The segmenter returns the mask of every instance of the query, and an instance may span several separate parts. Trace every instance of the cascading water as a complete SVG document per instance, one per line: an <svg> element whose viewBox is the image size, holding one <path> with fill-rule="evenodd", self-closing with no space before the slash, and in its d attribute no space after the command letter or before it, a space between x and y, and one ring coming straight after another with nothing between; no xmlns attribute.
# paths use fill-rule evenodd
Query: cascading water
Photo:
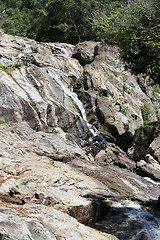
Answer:
<svg viewBox="0 0 160 240"><path fill-rule="evenodd" d="M62 54L66 56L68 56L72 54L72 50L70 48L69 50L69 46L67 49L62 46L60 46L59 42L58 44L54 43L52 43L51 46L55 49L57 54Z"/></svg>
<svg viewBox="0 0 160 240"><path fill-rule="evenodd" d="M90 131L93 135L93 136L96 135L97 130L96 129L93 125L89 124L87 118L86 113L84 107L82 103L78 98L77 94L70 89L65 85L68 85L61 81L61 76L56 73L53 69L48 69L47 67L46 71L52 79L54 79L60 86L64 92L67 96L71 97L74 102L78 107L84 120L86 123Z"/></svg>
<svg viewBox="0 0 160 240"><path fill-rule="evenodd" d="M158 182L153 181L153 180L148 177L145 177L143 178L154 185L160 185L160 183Z"/></svg>
<svg viewBox="0 0 160 240"><path fill-rule="evenodd" d="M84 107L81 101L79 100L77 95L72 89L68 88L67 83L63 78L64 81L62 81L61 77L54 69L50 68L44 68L44 69L52 79L54 79L57 83L62 89L67 96L71 97L73 101L76 105L80 111L82 117L86 123L89 129L93 136L96 135L97 130L93 125L89 124ZM24 39L17 39L16 41L19 45L24 47L23 53L20 53L18 56L19 59L25 58L24 54L26 55L30 55L33 51L33 49L31 45L27 43L26 43ZM51 45L56 52L56 54L61 54L65 56L69 56L72 52L72 49L68 47L67 46L67 50L63 45L61 46L58 45L60 44L52 43ZM68 78L66 75L65 78ZM69 79L68 80L69 82Z"/></svg>
<svg viewBox="0 0 160 240"><path fill-rule="evenodd" d="M121 179L124 183L126 185L130 187L134 192L138 192L138 189L134 186L128 181L123 178L119 177L119 179Z"/></svg>
<svg viewBox="0 0 160 240"><path fill-rule="evenodd" d="M139 223L139 231L129 240L159 240L160 238L160 219L158 219L152 214L145 210L137 203L136 203L126 200L126 201L119 203L115 203L114 206L115 207L123 208L124 209L124 213L127 217L126 221L129 228L131 225L131 228L135 224Z"/></svg>
<svg viewBox="0 0 160 240"><path fill-rule="evenodd" d="M31 45L26 43L24 40L25 39L18 39L16 40L19 45L24 45L24 50L22 51L26 54L31 54L33 52L32 47ZM17 56L20 58L24 55L24 53L23 55L22 53Z"/></svg>
<svg viewBox="0 0 160 240"><path fill-rule="evenodd" d="M102 222L98 223L98 229L113 234L117 236L119 240L160 240L160 219L155 216L153 214L142 208L142 206L137 203L133 202L129 200L123 200L125 201L115 202L112 204L112 208L110 212Z"/></svg>

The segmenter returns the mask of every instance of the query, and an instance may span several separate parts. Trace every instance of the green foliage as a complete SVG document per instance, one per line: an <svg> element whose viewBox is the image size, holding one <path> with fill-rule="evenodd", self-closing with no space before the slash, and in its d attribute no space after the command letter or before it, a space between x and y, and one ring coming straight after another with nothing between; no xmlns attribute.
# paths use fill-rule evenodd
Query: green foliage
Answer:
<svg viewBox="0 0 160 240"><path fill-rule="evenodd" d="M113 73L116 78L118 75L116 71L114 70L112 70Z"/></svg>
<svg viewBox="0 0 160 240"><path fill-rule="evenodd" d="M75 76L71 76L70 79L70 86L72 86L73 87L77 79Z"/></svg>
<svg viewBox="0 0 160 240"><path fill-rule="evenodd" d="M124 108L122 108L121 104L120 106L120 112L124 115L126 115L126 112Z"/></svg>
<svg viewBox="0 0 160 240"><path fill-rule="evenodd" d="M7 9L5 16L3 17L2 28L8 33L15 35L19 35L28 37L33 38L40 41L52 41L65 42L76 43L82 40L88 40L93 38L91 25L89 21L94 10L99 2L98 0L91 0L87 1L83 0L44 0L19 0L15 1L13 0ZM7 6L9 1L4 1L4 3L0 2L0 10L2 11L6 5Z"/></svg>
<svg viewBox="0 0 160 240"><path fill-rule="evenodd" d="M0 124L2 124L7 123L7 121L0 120Z"/></svg>
<svg viewBox="0 0 160 240"><path fill-rule="evenodd" d="M156 94L154 94L153 96L152 94L151 101L154 102L158 101L158 98Z"/></svg>
<svg viewBox="0 0 160 240"><path fill-rule="evenodd" d="M23 63L21 62L15 62L7 66L4 65L0 65L0 69L1 69L6 72L7 72L17 69L15 68L19 68L22 67Z"/></svg>
<svg viewBox="0 0 160 240"><path fill-rule="evenodd" d="M160 113L158 112L157 111L156 116L158 120L159 122L160 120Z"/></svg>
<svg viewBox="0 0 160 240"><path fill-rule="evenodd" d="M157 83L155 86L154 84L154 92L160 94L160 87Z"/></svg>
<svg viewBox="0 0 160 240"><path fill-rule="evenodd" d="M149 117L149 116L152 112L149 107L145 104L142 106L141 107L141 111L144 125L148 124L150 122Z"/></svg>
<svg viewBox="0 0 160 240"><path fill-rule="evenodd" d="M31 37L35 38L38 30L39 26L41 26L41 19L43 22L43 17L46 13L44 7L46 1L32 0L27 0L29 1L23 0L14 0L10 1L5 1L2 5L0 1L0 7L1 11L3 10L5 6L8 6L2 20L0 23L1 23L4 30L6 32L13 35L19 35L24 36Z"/></svg>
<svg viewBox="0 0 160 240"><path fill-rule="evenodd" d="M130 92L126 84L124 78L123 80L123 91L129 94Z"/></svg>
<svg viewBox="0 0 160 240"><path fill-rule="evenodd" d="M6 72L8 72L9 71L9 67L2 65L0 65L0 69L1 69Z"/></svg>
<svg viewBox="0 0 160 240"><path fill-rule="evenodd" d="M23 63L21 62L14 62L11 66L12 69L21 68L23 65Z"/></svg>
<svg viewBox="0 0 160 240"><path fill-rule="evenodd" d="M75 43L86 40L99 40L113 44L117 44L120 49L120 55L127 67L135 74L147 73L155 81L159 82L160 76L160 1L158 0L126 0L118 0L120 1L112 0L57 0L0 0L0 11L6 10L1 19L0 20L0 27L7 33L32 38L39 41L52 41Z"/></svg>
<svg viewBox="0 0 160 240"><path fill-rule="evenodd" d="M99 96L102 97L112 96L113 98L113 93L108 89L99 88L98 91Z"/></svg>
<svg viewBox="0 0 160 240"><path fill-rule="evenodd" d="M126 66L128 68L135 74L146 73L150 75L155 81L159 81L160 71L160 20L159 16L160 12L160 4L158 0L146 0L148 1L140 0L133 1L128 1L127 4L122 3L120 4L115 4L105 5L108 10L108 6L112 7L112 11L103 11L100 15L95 17L93 21L93 29L97 36L99 40L111 43L112 44L117 44L120 48L120 54L122 59L127 63Z"/></svg>

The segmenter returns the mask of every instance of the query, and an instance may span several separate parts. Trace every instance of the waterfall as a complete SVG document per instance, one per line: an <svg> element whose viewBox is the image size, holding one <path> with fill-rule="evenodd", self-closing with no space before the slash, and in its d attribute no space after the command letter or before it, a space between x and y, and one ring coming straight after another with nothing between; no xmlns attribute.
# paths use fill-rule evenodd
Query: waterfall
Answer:
<svg viewBox="0 0 160 240"><path fill-rule="evenodd" d="M60 75L56 73L53 69L48 69L47 67L46 71L52 79L53 79L59 84L66 95L72 98L72 99L77 106L81 113L82 117L86 123L89 129L93 136L96 135L97 130L96 129L93 125L89 124L84 107L82 103L78 98L77 94L74 92L73 91L73 90L68 88L65 84L65 83L62 82L61 77Z"/></svg>
<svg viewBox="0 0 160 240"><path fill-rule="evenodd" d="M33 52L32 47L33 46L27 43L26 42L24 39L17 39L16 42L20 45L24 45L24 49L23 52L27 54L31 54Z"/></svg>

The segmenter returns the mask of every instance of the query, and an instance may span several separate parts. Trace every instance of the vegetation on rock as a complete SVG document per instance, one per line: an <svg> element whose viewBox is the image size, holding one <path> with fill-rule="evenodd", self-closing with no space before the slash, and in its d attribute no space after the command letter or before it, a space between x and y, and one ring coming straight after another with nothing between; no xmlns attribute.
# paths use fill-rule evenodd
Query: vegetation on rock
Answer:
<svg viewBox="0 0 160 240"><path fill-rule="evenodd" d="M150 122L149 117L149 116L152 112L150 108L145 104L142 106L141 107L141 111L143 119L144 125L148 124Z"/></svg>
<svg viewBox="0 0 160 240"><path fill-rule="evenodd" d="M9 72L16 69L17 68L18 68L22 67L23 63L21 62L14 62L14 63L7 66L0 64L0 69L6 72Z"/></svg>
<svg viewBox="0 0 160 240"><path fill-rule="evenodd" d="M81 0L40 0L42 1L36 0L0 0L0 24L6 33L32 38L39 41L58 42L68 42L74 44L86 40L98 40L119 46L120 51L120 55L126 66L133 74L147 75L154 81L149 81L155 86L154 88L156 93L159 93L160 59L160 20L159 16L160 12L160 5L159 0L133 0L135 1L127 0L128 1L121 0L117 1L113 0L91 0L87 1ZM128 93L130 92L124 80L123 82L123 90ZM114 76L117 77L117 72L113 71ZM142 86L144 93L147 89ZM103 95L105 93L99 93Z"/></svg>

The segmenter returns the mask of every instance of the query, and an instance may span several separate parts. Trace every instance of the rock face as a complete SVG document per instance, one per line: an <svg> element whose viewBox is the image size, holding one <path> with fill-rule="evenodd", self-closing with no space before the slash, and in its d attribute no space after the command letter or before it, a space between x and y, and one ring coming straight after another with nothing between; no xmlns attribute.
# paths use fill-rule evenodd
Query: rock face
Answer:
<svg viewBox="0 0 160 240"><path fill-rule="evenodd" d="M64 132L68 132L79 138L86 138L88 130L78 107L74 100L76 96L72 94L71 90L72 86L77 79L79 79L83 71L81 65L74 59L70 56L74 46L62 44L57 45L51 43L45 44L36 42L32 40L24 39L18 37L14 37L3 34L0 40L0 61L1 65L0 70L0 117L1 121L22 122L26 122L31 128L35 130L52 131L54 127L59 126Z"/></svg>
<svg viewBox="0 0 160 240"><path fill-rule="evenodd" d="M89 47L88 49L88 53L93 60L84 66L83 76L81 79L81 84L77 84L77 88L75 88L79 96L85 105L89 120L93 123L93 119L98 120L102 127L109 132L116 138L127 130L134 132L136 128L143 124L143 106L148 107L151 114L147 116L150 121L156 121L157 117L156 113L159 105L158 101L152 102L151 97L154 93L153 88L148 86L146 82L146 92L143 91L140 82L144 85L146 80L141 77L137 78L127 71L125 69L122 63L119 59L118 51L116 47L112 47L104 44L97 43L96 47L92 45L92 50L96 48L96 54L93 59L93 50L91 52ZM75 47L77 52L73 56L78 58L80 61L87 61L88 57L83 54L83 50L87 51L86 48L86 43L82 43ZM157 100L160 98L157 95Z"/></svg>
<svg viewBox="0 0 160 240"><path fill-rule="evenodd" d="M93 216L99 213L92 207L92 201L82 196L89 193L91 188L95 195L108 194L108 189L105 190L100 183L93 182L90 178L79 172L70 166L60 162L54 162L50 159L46 157L41 157L34 154L28 154L17 158L1 158L1 177L0 198L1 202L0 211L0 222L2 239L19 239L23 238L28 239L76 239L74 238L83 239L85 236L85 239L117 239L109 235L104 234L88 228L79 223L82 222L92 221ZM78 221L70 217L66 214L72 212L74 207L77 214L79 211ZM8 227L12 225L13 228ZM86 216L82 213L86 213Z"/></svg>
<svg viewBox="0 0 160 240"><path fill-rule="evenodd" d="M137 161L141 159L144 159L147 152L153 152L154 155L154 150L152 149L152 145L154 149L155 147L155 141L154 139L157 138L159 136L160 132L160 122L155 122L148 124L139 128L135 131L133 143L131 148L129 151L129 157ZM154 140L154 142L151 146L150 145L153 142L153 140ZM148 149L149 147L149 145L150 147L150 150ZM158 146L157 147L158 149Z"/></svg>
<svg viewBox="0 0 160 240"><path fill-rule="evenodd" d="M159 161L160 157L159 144L160 135L159 137L160 131L160 122L153 122L139 128L135 131L134 138L132 145L132 147L128 149L128 156L136 162L137 162L137 173L143 176L147 176L150 177L155 180L160 180L160 168Z"/></svg>
<svg viewBox="0 0 160 240"><path fill-rule="evenodd" d="M121 228L117 230L117 221L114 216L121 222L121 212L117 206L123 200L140 203L146 206L155 201L158 206L160 178L159 124L156 111L158 104L157 100L151 101L150 96L153 92L153 87L149 86L147 81L143 84L142 78L137 82L136 78L126 71L119 59L117 49L103 44L91 42L80 43L76 47L68 44L52 43L39 43L33 40L10 36L3 33L0 36L0 239L5 240L29 239L36 240L46 239L65 240L104 240L127 239L127 232L121 235ZM87 146L87 138L98 131L106 135L108 141ZM152 112L148 117L155 122L135 130L143 121L142 107L146 104ZM139 229L141 235L146 235L141 223ZM97 229L101 222L105 221L102 228ZM136 238L134 230L129 236Z"/></svg>

